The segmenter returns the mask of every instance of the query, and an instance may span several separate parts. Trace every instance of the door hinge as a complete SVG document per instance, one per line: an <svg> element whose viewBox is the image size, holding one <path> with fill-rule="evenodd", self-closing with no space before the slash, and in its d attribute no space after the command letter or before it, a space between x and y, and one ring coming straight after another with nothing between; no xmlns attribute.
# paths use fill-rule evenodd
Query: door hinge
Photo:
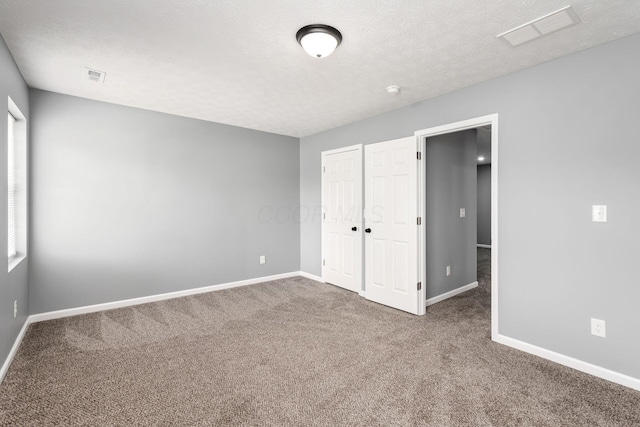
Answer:
<svg viewBox="0 0 640 427"><path fill-rule="evenodd" d="M417 225L421 225L421 217L417 217Z"/></svg>
<svg viewBox="0 0 640 427"><path fill-rule="evenodd" d="M326 171L326 167L324 165L323 167L323 173L327 172Z"/></svg>
<svg viewBox="0 0 640 427"><path fill-rule="evenodd" d="M326 262L323 258L323 266L326 265Z"/></svg>
<svg viewBox="0 0 640 427"><path fill-rule="evenodd" d="M417 152L417 160L421 160L421 152Z"/></svg>
<svg viewBox="0 0 640 427"><path fill-rule="evenodd" d="M323 220L326 219L326 213L323 213Z"/></svg>
<svg viewBox="0 0 640 427"><path fill-rule="evenodd" d="M418 282L417 285L417 290L420 291L422 287L422 283L420 282Z"/></svg>

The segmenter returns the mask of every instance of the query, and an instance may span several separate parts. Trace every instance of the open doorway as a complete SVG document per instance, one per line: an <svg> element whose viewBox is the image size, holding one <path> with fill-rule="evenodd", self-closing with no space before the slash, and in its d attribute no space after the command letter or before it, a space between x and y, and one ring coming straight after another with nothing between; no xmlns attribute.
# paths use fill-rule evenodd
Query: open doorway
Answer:
<svg viewBox="0 0 640 427"><path fill-rule="evenodd" d="M486 138L490 151L482 157L487 157L491 166L490 173L490 237L491 255L485 264L490 276L491 323L492 339L498 335L498 219L497 212L498 194L498 114L491 115L449 124L415 132L418 142L419 151L425 154L419 164L419 186L418 190L419 210L427 225L435 210L428 206L427 195L427 162L429 154L428 139L444 135L441 141L447 140L452 134L465 135L469 139L473 136L473 150L465 155L465 174L452 175L450 170L451 180L472 176L473 185L473 199L463 194L458 196L454 194L457 190L452 188L449 194L444 194L440 201L449 201L448 206L435 207L436 210L442 207L446 209L449 217L444 223L447 228L446 221L451 222L454 228L457 220L458 225L467 225L473 232L464 234L464 237L455 236L456 239L465 239L466 258L461 261L474 278L478 272L477 255L477 186L477 159L482 156L478 153L477 134L482 134L481 138ZM428 226L421 227L418 245L419 249L419 276L424 284L425 293L421 303L426 310L427 303L433 304L477 286L477 281L463 284L450 290L441 287L442 294L430 297L426 291L433 276L427 266L427 256L429 244L434 251L433 241L438 238L433 229ZM453 272L455 267L444 264L443 266L437 266L437 275L445 277ZM467 206L470 206L470 218L466 223L459 221L467 218ZM473 158L468 159L469 153L473 154ZM462 206L462 198L466 205ZM459 163L456 167L462 167Z"/></svg>
<svg viewBox="0 0 640 427"><path fill-rule="evenodd" d="M477 280L480 286L486 286L490 284L491 276L491 126L484 126L476 129L477 137L477 186L477 242L476 246L477 258Z"/></svg>
<svg viewBox="0 0 640 427"><path fill-rule="evenodd" d="M482 248L491 249L491 126L484 126L476 129L477 137L477 165L476 167L477 175L477 247Z"/></svg>
<svg viewBox="0 0 640 427"><path fill-rule="evenodd" d="M469 129L427 137L424 151L425 173L425 220L423 224L427 238L425 241L426 277L425 283L427 307L435 304L478 286L477 275L477 193L476 185L477 169L477 129Z"/></svg>

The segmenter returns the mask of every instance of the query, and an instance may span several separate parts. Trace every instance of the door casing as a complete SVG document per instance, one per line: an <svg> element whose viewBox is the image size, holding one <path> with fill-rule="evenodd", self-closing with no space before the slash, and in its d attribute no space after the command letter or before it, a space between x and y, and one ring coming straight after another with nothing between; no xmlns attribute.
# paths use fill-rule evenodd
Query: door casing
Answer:
<svg viewBox="0 0 640 427"><path fill-rule="evenodd" d="M419 152L426 153L426 141L428 137L457 132L489 125L491 126L491 245L491 325L492 340L496 341L498 334L498 300L498 261L499 257L498 220L498 139L499 135L498 120L498 113L488 115L416 131L415 135L418 140ZM424 224L426 220L426 196L425 192L426 178L426 156L423 155L418 167L418 207ZM426 281L426 226L421 226L418 242L418 260L419 276L424 285ZM422 293L420 297L419 314L424 314L426 310L426 286L422 286Z"/></svg>

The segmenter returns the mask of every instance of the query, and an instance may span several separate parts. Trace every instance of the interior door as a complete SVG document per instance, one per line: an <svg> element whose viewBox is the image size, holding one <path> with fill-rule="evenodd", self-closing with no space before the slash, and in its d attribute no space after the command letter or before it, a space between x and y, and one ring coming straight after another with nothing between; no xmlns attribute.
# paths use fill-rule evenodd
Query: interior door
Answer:
<svg viewBox="0 0 640 427"><path fill-rule="evenodd" d="M323 235L323 257L322 276L324 281L355 292L360 292L362 288L362 146L360 145L322 153L322 189L324 210L322 227Z"/></svg>
<svg viewBox="0 0 640 427"><path fill-rule="evenodd" d="M420 293L417 286L418 278L417 248L418 232L417 218L418 214L417 174L418 166L416 137L409 137L365 146L365 290L367 299L418 315L418 301Z"/></svg>

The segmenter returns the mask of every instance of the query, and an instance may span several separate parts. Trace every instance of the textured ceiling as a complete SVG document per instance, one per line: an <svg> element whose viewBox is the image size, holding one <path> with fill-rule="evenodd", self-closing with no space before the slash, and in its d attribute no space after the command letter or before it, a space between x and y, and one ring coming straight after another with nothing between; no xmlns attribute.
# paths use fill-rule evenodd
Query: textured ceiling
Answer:
<svg viewBox="0 0 640 427"><path fill-rule="evenodd" d="M298 137L309 135L432 97L628 35L640 32L640 0L575 0L572 4L582 23L513 49L495 35L567 5L566 0L351 0L268 0L110 0L101 2L82 0L0 0L0 30L29 86L40 89ZM301 26L322 22L339 28L345 39L333 55L323 59L310 58L297 43L294 35ZM107 72L105 84L82 80L83 66ZM389 97L384 88L393 84L402 86L401 94Z"/></svg>

